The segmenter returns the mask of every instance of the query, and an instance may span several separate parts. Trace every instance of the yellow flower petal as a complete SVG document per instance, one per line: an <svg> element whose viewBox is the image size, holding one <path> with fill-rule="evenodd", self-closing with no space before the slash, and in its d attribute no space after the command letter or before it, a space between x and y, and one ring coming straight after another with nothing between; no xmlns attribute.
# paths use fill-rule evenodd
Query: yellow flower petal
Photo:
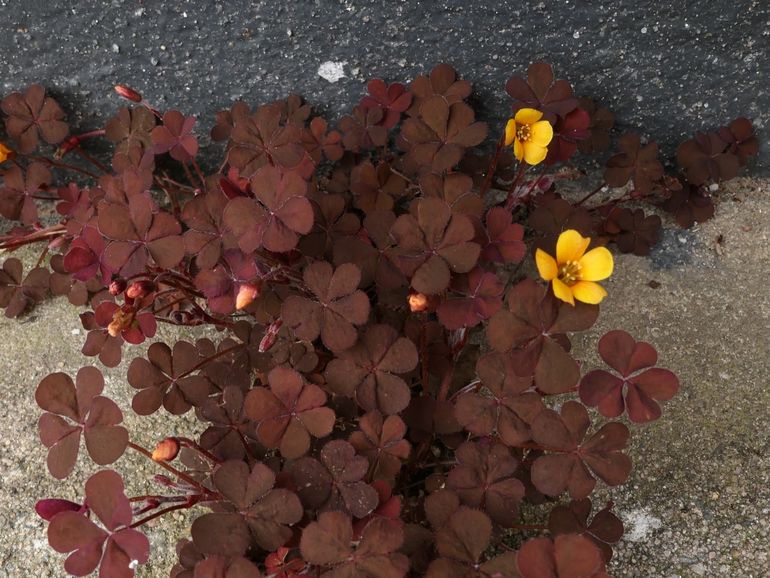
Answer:
<svg viewBox="0 0 770 578"><path fill-rule="evenodd" d="M530 142L531 142L539 146L546 147L551 141L553 137L553 128L549 121L538 121L531 126Z"/></svg>
<svg viewBox="0 0 770 578"><path fill-rule="evenodd" d="M509 119L506 125L505 130L505 145L507 146L511 145L514 141L516 133L516 123L514 119Z"/></svg>
<svg viewBox="0 0 770 578"><path fill-rule="evenodd" d="M569 261L579 261L584 254L590 242L590 238L584 238L577 230L570 229L561 233L557 241L556 256L557 263L561 265L565 264Z"/></svg>
<svg viewBox="0 0 770 578"><path fill-rule="evenodd" d="M521 161L524 156L524 147L521 141L519 140L514 140L514 156L515 156L517 160Z"/></svg>
<svg viewBox="0 0 770 578"><path fill-rule="evenodd" d="M547 148L539 146L530 141L526 141L523 145L524 155L524 159L527 164L536 165L543 161L547 154Z"/></svg>
<svg viewBox="0 0 770 578"><path fill-rule="evenodd" d="M586 281L599 281L607 278L612 274L614 265L613 258L609 250L604 247L597 247L586 253L579 261L581 267L579 275L581 280Z"/></svg>
<svg viewBox="0 0 770 578"><path fill-rule="evenodd" d="M554 294L557 298L574 306L575 305L574 300L573 294L571 288L557 278L552 279L552 285Z"/></svg>
<svg viewBox="0 0 770 578"><path fill-rule="evenodd" d="M525 124L530 125L537 122L542 118L543 114L542 112L535 109L529 108L523 108L516 112L515 121L520 124Z"/></svg>
<svg viewBox="0 0 770 578"><path fill-rule="evenodd" d="M550 281L557 277L558 271L558 267L554 258L544 251L538 248L535 256L537 268L540 275L545 281Z"/></svg>
<svg viewBox="0 0 770 578"><path fill-rule="evenodd" d="M589 281L580 281L571 287L571 290L576 300L590 304L598 304L606 297L607 293L600 284Z"/></svg>

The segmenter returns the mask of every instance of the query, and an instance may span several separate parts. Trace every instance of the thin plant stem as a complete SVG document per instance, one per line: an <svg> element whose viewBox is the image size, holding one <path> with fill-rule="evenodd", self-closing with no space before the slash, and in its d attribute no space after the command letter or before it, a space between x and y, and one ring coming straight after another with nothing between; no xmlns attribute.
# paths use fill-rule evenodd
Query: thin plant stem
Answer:
<svg viewBox="0 0 770 578"><path fill-rule="evenodd" d="M603 181L600 185L577 202L576 202L574 206L579 206L581 205L602 190L607 184Z"/></svg>
<svg viewBox="0 0 770 578"><path fill-rule="evenodd" d="M505 144L505 132L503 132L497 144L495 153L489 166L483 182L479 190L479 195L483 198L487 191L490 189L495 172L503 149Z"/></svg>
<svg viewBox="0 0 770 578"><path fill-rule="evenodd" d="M142 454L177 477L183 480L205 494L212 493L196 480L187 474L177 469L165 462L153 460L151 452L145 448L139 445L129 441L128 443L128 447Z"/></svg>

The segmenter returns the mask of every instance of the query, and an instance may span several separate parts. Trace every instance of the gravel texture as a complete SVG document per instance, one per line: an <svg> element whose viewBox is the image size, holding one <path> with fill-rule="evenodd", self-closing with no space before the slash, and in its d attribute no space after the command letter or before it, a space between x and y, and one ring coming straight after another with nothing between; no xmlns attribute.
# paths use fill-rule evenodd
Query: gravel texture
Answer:
<svg viewBox="0 0 770 578"><path fill-rule="evenodd" d="M766 426L770 401L770 359L767 355L770 312L767 272L770 268L770 180L738 179L720 192L716 218L688 232L670 228L650 259L618 255L615 274L606 284L609 294L596 327L576 339L577 356L585 358L586 370L600 366L594 344L606 330L622 328L659 349L659 365L674 370L682 380L680 394L665 406L662 419L645 427L635 427L630 453L636 465L627 485L598 493L596 504L611 498L628 529L610 569L615 578L690 578L700 576L715 578L757 578L770 576L770 458L770 429ZM45 525L32 510L38 497L59 496L77 500L82 485L95 466L82 459L75 473L62 484L52 479L45 470L45 451L37 439L36 424L39 414L32 395L39 380L53 370L74 374L81 365L92 363L78 352L84 337L75 311L63 298L46 302L20 321L0 318L0 386L5 396L0 408L0 520L0 577L63 576L62 557L46 548ZM126 412L126 423L133 436L148 447L168 433L193 434L197 426L185 418L173 418L161 413L139 420L130 410L131 388L125 383L125 364L107 372L107 391ZM188 531L189 518L180 514L151 526L149 533L153 549L151 567L141 569L137 576L165 577L174 560L173 543ZM128 453L114 467L128 477L130 492L145 493L146 481L157 468ZM128 361L145 350L142 346L125 353ZM21 254L29 264L36 256L30 251ZM650 280L661 284L655 290L649 286Z"/></svg>
<svg viewBox="0 0 770 578"><path fill-rule="evenodd" d="M753 119L761 132L770 119L770 97L766 81L770 73L770 4L765 0L700 1L620 0L504 2L485 0L399 1L357 0L258 0L143 2L136 0L45 2L38 0L0 0L0 90L4 92L42 81L60 95L75 124L84 129L101 127L118 103L111 87L118 82L130 84L161 108L172 106L199 117L206 128L212 126L214 113L239 98L256 104L297 92L335 119L349 110L365 90L365 81L376 76L405 82L445 60L476 85L478 115L500 127L509 108L503 85L511 73L523 74L530 63L540 58L553 62L559 77L570 79L579 95L591 96L617 112L618 126L660 141L665 156L673 156L676 144L697 130L709 130L743 114ZM770 149L764 149L757 167L770 175Z"/></svg>

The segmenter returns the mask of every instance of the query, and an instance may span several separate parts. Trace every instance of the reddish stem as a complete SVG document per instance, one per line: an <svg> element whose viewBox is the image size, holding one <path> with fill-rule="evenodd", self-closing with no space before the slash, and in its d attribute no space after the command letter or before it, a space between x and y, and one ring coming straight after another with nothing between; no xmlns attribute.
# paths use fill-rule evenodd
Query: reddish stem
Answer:
<svg viewBox="0 0 770 578"><path fill-rule="evenodd" d="M520 165L515 178L509 189L507 197L504 205L506 209L510 211L515 205L518 199L514 195L515 191L523 176L526 172L530 165L520 161Z"/></svg>
<svg viewBox="0 0 770 578"><path fill-rule="evenodd" d="M578 201L574 206L579 206L581 205L602 190L606 186L606 182L602 182L598 187Z"/></svg>
<svg viewBox="0 0 770 578"><path fill-rule="evenodd" d="M191 439L184 437L174 437L181 445L189 448L199 453L211 461L216 464L221 463L221 460L200 446L198 443Z"/></svg>
<svg viewBox="0 0 770 578"><path fill-rule="evenodd" d="M188 509L194 506L201 499L200 496L191 496L185 503L179 504L165 508L154 513L131 524L129 527L134 528L138 527L154 519L173 511L184 509Z"/></svg>
<svg viewBox="0 0 770 578"><path fill-rule="evenodd" d="M479 190L479 196L483 197L489 189L491 185L503 148L505 145L505 133L504 131L497 143L495 154L493 157L484 180Z"/></svg>
<svg viewBox="0 0 770 578"><path fill-rule="evenodd" d="M177 381L182 378L187 376L199 369L208 363L216 359L243 348L246 344L238 344L236 345L218 352L215 354L203 360L187 371L182 374L176 378Z"/></svg>

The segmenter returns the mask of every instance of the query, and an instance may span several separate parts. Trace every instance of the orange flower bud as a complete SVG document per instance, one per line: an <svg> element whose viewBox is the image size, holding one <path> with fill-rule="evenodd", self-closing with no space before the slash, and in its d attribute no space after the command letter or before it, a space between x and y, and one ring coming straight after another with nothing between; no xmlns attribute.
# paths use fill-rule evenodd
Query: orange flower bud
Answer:
<svg viewBox="0 0 770 578"><path fill-rule="evenodd" d="M261 283L246 283L240 285L236 298L236 303L235 305L237 310L241 310L249 305L260 295Z"/></svg>
<svg viewBox="0 0 770 578"><path fill-rule="evenodd" d="M152 460L160 462L165 462L174 460L179 452L180 448L179 442L174 438L166 438L159 442L156 446L152 453Z"/></svg>
<svg viewBox="0 0 770 578"><path fill-rule="evenodd" d="M411 312L422 312L426 311L429 307L429 297L421 293L414 292L409 294L408 298L408 302L409 306Z"/></svg>
<svg viewBox="0 0 770 578"><path fill-rule="evenodd" d="M114 86L115 92L122 97L128 100L133 102L140 103L143 99L141 94L135 90L131 88L126 85L118 84Z"/></svg>
<svg viewBox="0 0 770 578"><path fill-rule="evenodd" d="M15 155L14 151L6 146L0 142L0 164L4 163L7 159L12 159Z"/></svg>

